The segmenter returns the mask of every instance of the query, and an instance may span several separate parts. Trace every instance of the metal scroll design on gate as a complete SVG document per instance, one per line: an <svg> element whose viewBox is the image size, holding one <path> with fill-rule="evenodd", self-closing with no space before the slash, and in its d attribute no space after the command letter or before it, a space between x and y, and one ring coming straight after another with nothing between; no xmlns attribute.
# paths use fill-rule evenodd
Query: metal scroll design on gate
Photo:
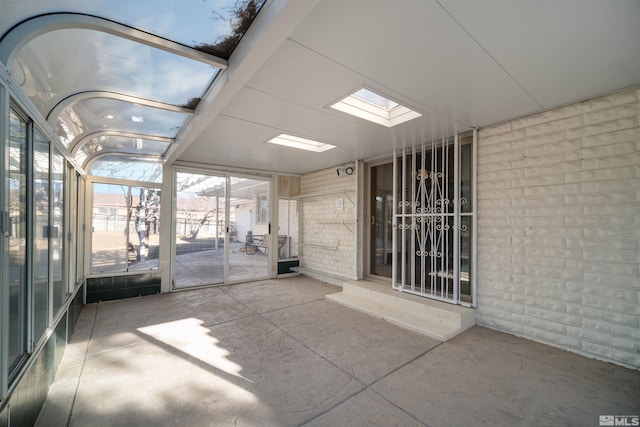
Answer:
<svg viewBox="0 0 640 427"><path fill-rule="evenodd" d="M448 198L445 179L445 175L441 172L431 172L421 171L416 174L416 189L413 201L400 202L399 207L407 207L414 213L415 223L404 223L399 225L399 229L414 230L417 245L416 256L441 258L445 250L447 232L454 227L448 221L453 219L453 213L449 211L449 204L456 201ZM468 198L462 197L458 199L459 206L465 206L469 204ZM458 229L465 232L469 227L465 224L460 224Z"/></svg>
<svg viewBox="0 0 640 427"><path fill-rule="evenodd" d="M430 171L420 170L416 175L416 187L412 203L415 222L414 233L416 245L415 254L420 257L442 258L444 251L444 242L450 226L446 220L446 215L450 201L445 193L444 174L438 171Z"/></svg>

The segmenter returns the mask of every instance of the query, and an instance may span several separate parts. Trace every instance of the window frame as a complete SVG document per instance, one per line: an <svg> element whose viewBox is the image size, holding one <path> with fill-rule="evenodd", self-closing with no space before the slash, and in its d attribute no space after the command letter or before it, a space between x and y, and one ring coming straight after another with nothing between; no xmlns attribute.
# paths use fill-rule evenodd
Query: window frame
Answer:
<svg viewBox="0 0 640 427"><path fill-rule="evenodd" d="M162 197L162 183L128 180L113 178L108 178L97 176L87 176L85 184L85 190L90 193L86 198L85 211L85 224L87 224L88 230L84 237L84 245L85 249L84 253L86 278L106 277L136 274L146 271L161 271L160 265L161 255L158 259L158 265L150 270L140 270L130 269L130 264L128 260L125 264L125 269L110 270L106 270L102 272L93 271L93 259L94 253L93 249L94 205L95 197L94 188L94 184L120 185L127 187L127 213L133 206L133 190L143 188L147 190L153 189L155 191L160 192ZM130 223L133 219L129 217L124 229L127 233L125 243L127 252L129 247ZM114 210L118 216L118 207L108 206L110 213ZM157 213L161 216L160 201ZM160 235L161 229L158 225L157 232ZM163 250L159 247L159 251Z"/></svg>

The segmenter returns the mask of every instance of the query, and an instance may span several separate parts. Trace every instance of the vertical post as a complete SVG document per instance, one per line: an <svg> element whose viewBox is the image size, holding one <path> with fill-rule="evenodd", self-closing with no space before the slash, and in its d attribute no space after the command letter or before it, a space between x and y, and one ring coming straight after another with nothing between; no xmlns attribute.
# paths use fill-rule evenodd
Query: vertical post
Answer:
<svg viewBox="0 0 640 427"><path fill-rule="evenodd" d="M278 237L279 235L279 192L277 175L272 175L270 179L267 181L268 193L268 222L269 226L268 230L269 234L267 237L268 247L274 249L268 250L268 269L267 274L269 278L273 278L277 276L277 266L279 255Z"/></svg>
<svg viewBox="0 0 640 427"><path fill-rule="evenodd" d="M226 284L229 280L230 269L229 268L229 261L230 253L229 249L230 233L230 220L229 222L230 214L231 180L230 175L225 175L225 212L224 216L225 220L224 247L224 281Z"/></svg>
<svg viewBox="0 0 640 427"><path fill-rule="evenodd" d="M76 173L74 168L70 163L65 162L66 171L65 176L67 192L66 199L67 200L65 214L65 230L64 261L65 278L66 288L66 295L71 294L75 288L76 278L74 267L75 263L71 259L71 254L76 251L76 247L74 221L77 221L78 216L77 203L77 188Z"/></svg>
<svg viewBox="0 0 640 427"><path fill-rule="evenodd" d="M397 268L398 256L397 237L398 217L397 212L398 202L397 191L398 193L397 178L397 154L395 148L393 152L392 173L392 201L393 205L392 216L392 264L391 262L392 270L392 287L397 289Z"/></svg>
<svg viewBox="0 0 640 427"><path fill-rule="evenodd" d="M175 269L176 235L178 231L177 217L176 210L177 192L175 184L177 177L177 172L168 163L164 163L163 168L163 172L160 207L160 222L159 226L160 238L159 268L161 275L161 293L170 292L173 287Z"/></svg>
<svg viewBox="0 0 640 427"><path fill-rule="evenodd" d="M83 223L84 231L84 262L83 275L86 277L91 272L92 262L92 252L94 225L93 219L94 191L95 187L93 182L89 177L85 181L84 190L85 198L84 225ZM86 294L82 302L86 304ZM85 295L86 293L86 279L85 281Z"/></svg>
<svg viewBox="0 0 640 427"><path fill-rule="evenodd" d="M214 246L215 250L219 250L219 229L220 225L219 220L219 197L220 196L216 195L216 216L215 235L215 239Z"/></svg>
<svg viewBox="0 0 640 427"><path fill-rule="evenodd" d="M411 291L415 293L415 287L416 265L415 258L416 250L415 246L416 236L416 219L415 215L416 211L416 159L416 151L415 144L412 149L411 171L409 176L411 180L411 198L409 206L410 206L411 222L410 230L411 242L411 249L409 258L411 265L411 276L410 280L411 286Z"/></svg>
<svg viewBox="0 0 640 427"><path fill-rule="evenodd" d="M406 264L405 260L406 256L406 209L406 193L405 189L406 185L406 150L407 149L403 148L402 153L402 165L401 188L401 209L402 217L401 219L402 223L401 227L402 231L401 254L401 289L405 290L404 289L406 282Z"/></svg>
<svg viewBox="0 0 640 427"><path fill-rule="evenodd" d="M138 236L140 241L138 255L138 262L144 262L146 257L146 196L144 188L140 188L140 201L138 207L137 228Z"/></svg>
<svg viewBox="0 0 640 427"><path fill-rule="evenodd" d="M9 315L8 304L9 300L8 263L8 255L7 238L10 225L8 209L7 210L8 180L6 177L8 170L8 163L9 117L9 101L7 93L3 85L0 83L0 321L0 399L6 396L8 384L8 356L9 334Z"/></svg>
<svg viewBox="0 0 640 427"><path fill-rule="evenodd" d="M364 224L363 217L364 219L364 172L363 163L360 159L355 162L355 200L354 223L354 242L356 254L355 259L355 280L359 280L363 278L363 256L364 248L362 243L363 241L364 232L363 228Z"/></svg>
<svg viewBox="0 0 640 427"><path fill-rule="evenodd" d="M78 246L76 249L76 256L79 258L76 263L77 275L77 279L85 283L84 277L85 279L88 269L86 266L87 258L86 252L87 244L86 224L89 224L86 217L88 212L91 211L87 202L89 200L87 188L88 188L86 180L84 177L78 177L79 180L78 185L78 221L76 225L77 229L76 233L78 237L77 238ZM86 302L83 295L83 303L87 303Z"/></svg>
<svg viewBox="0 0 640 427"><path fill-rule="evenodd" d="M453 229L454 229L453 236L453 298L455 303L459 303L460 275L460 228L461 206L459 202L460 196L460 179L459 156L459 139L458 134L454 134L454 193L453 198L454 206Z"/></svg>
<svg viewBox="0 0 640 427"><path fill-rule="evenodd" d="M471 203L472 219L472 230L471 237L472 241L471 256L471 280L470 285L472 288L472 306L477 307L477 262L478 258L477 254L478 250L477 243L477 219L478 213L477 208L478 204L477 193L477 155L478 133L477 129L473 129L472 154L472 199Z"/></svg>
<svg viewBox="0 0 640 427"><path fill-rule="evenodd" d="M437 158L436 160L438 140L434 139L431 143L431 154L430 189L429 206L432 220L429 225L431 241L429 247L429 258L430 276L429 284L430 286L429 293L434 296L438 283L438 277L435 273L437 272L437 260L436 256L438 248L438 240L436 223L437 219L437 201L439 196Z"/></svg>
<svg viewBox="0 0 640 427"><path fill-rule="evenodd" d="M124 247L125 251L125 270L128 271L129 267L129 259L128 252L130 241L130 225L132 214L132 207L131 188L130 186L126 186L127 189L125 195L125 213L126 217L124 224L124 229L125 243ZM117 229L117 219L119 208L117 205L114 209L114 227L113 232L116 233ZM137 218L136 223L137 225Z"/></svg>
<svg viewBox="0 0 640 427"><path fill-rule="evenodd" d="M442 225L440 235L442 246L441 246L440 271L445 275L440 278L440 298L448 298L448 286L449 280L446 276L448 273L448 258L448 232L447 228L449 225L448 204L449 200L448 183L449 176L448 163L448 138L442 137L441 155L442 177L441 186L442 184L442 193L441 216Z"/></svg>
<svg viewBox="0 0 640 427"><path fill-rule="evenodd" d="M35 199L33 190L35 182L34 177L34 146L33 142L34 136L32 121L28 126L27 136L26 161L26 200L27 206L26 219L26 234L27 238L26 267L27 274L25 278L26 282L26 306L27 310L25 336L25 348L28 353L32 352L34 347L33 338L33 314L34 300L33 293L34 289L33 280L33 257L35 236L34 232L35 214L35 207L34 203Z"/></svg>
<svg viewBox="0 0 640 427"><path fill-rule="evenodd" d="M421 272L420 289L420 293L425 294L426 269L426 228L428 225L428 221L429 217L426 216L427 212L425 204L426 202L425 198L427 174L425 168L425 159L426 155L424 141L421 145L421 155L420 178L420 217L422 220L420 224L420 232L421 244L420 249L421 253L420 258Z"/></svg>

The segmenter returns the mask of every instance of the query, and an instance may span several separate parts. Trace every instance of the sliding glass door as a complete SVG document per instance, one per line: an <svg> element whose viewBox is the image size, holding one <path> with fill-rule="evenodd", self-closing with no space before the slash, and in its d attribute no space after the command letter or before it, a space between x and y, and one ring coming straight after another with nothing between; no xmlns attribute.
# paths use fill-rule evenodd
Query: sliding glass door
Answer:
<svg viewBox="0 0 640 427"><path fill-rule="evenodd" d="M8 297L8 368L11 373L19 364L22 357L26 355L27 335L27 216L28 209L27 204L27 161L28 123L19 113L11 109L10 114L10 122L8 152L8 240L8 282L9 286Z"/></svg>
<svg viewBox="0 0 640 427"><path fill-rule="evenodd" d="M175 238L174 263L174 288L181 288L269 278L270 242L270 181L261 179L220 174L185 171L177 171L175 176L176 200L174 216Z"/></svg>
<svg viewBox="0 0 640 427"><path fill-rule="evenodd" d="M226 190L226 178L222 176L185 172L177 172L176 177L175 236L175 251L174 255L175 275L175 288L180 288L222 283L224 282L224 244L225 236L224 229Z"/></svg>
<svg viewBox="0 0 640 427"><path fill-rule="evenodd" d="M65 226L65 181L66 163L63 155L54 149L52 160L52 201L51 205L52 209L50 235L51 272L53 281L53 312L56 313L62 306L68 294L68 287L66 283L66 274L64 262L65 246L65 237L66 233Z"/></svg>
<svg viewBox="0 0 640 427"><path fill-rule="evenodd" d="M229 201L230 234L229 251L229 281L253 280L268 277L269 270L270 248L269 185L268 181L237 177L229 177L230 192Z"/></svg>
<svg viewBox="0 0 640 427"><path fill-rule="evenodd" d="M41 337L48 325L49 287L49 248L50 184L49 175L50 165L49 142L36 130L34 137L34 206L33 273L33 319L34 337Z"/></svg>

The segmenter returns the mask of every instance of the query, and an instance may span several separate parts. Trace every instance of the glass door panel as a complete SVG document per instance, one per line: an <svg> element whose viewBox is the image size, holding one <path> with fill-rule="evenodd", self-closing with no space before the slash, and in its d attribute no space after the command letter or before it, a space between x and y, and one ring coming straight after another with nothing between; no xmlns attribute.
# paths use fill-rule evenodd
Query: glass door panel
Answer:
<svg viewBox="0 0 640 427"><path fill-rule="evenodd" d="M278 236L278 260L283 260L296 259L298 256L298 238L299 234L298 209L298 201L293 199L279 199Z"/></svg>
<svg viewBox="0 0 640 427"><path fill-rule="evenodd" d="M371 167L371 184L370 255L370 274L391 278L392 274L392 254L393 250L392 239L393 197L393 163Z"/></svg>
<svg viewBox="0 0 640 427"><path fill-rule="evenodd" d="M52 165L52 183L53 187L52 210L52 220L50 233L51 257L51 272L53 280L53 313L55 314L61 308L68 293L65 284L64 258L65 232L65 160L62 154L54 150Z"/></svg>
<svg viewBox="0 0 640 427"><path fill-rule="evenodd" d="M212 284L223 283L225 278L224 269L224 251L225 235L224 230L225 218L226 178L222 176L184 172L177 172L176 177L175 246L175 288L182 288Z"/></svg>
<svg viewBox="0 0 640 427"><path fill-rule="evenodd" d="M270 209L269 205L270 195L270 186L268 181L236 177L229 177L230 190L229 203L229 243L228 247L229 267L229 280L233 281L261 279L269 277L269 252L275 249L274 253L277 257L278 248L273 248L270 239Z"/></svg>
<svg viewBox="0 0 640 427"><path fill-rule="evenodd" d="M159 229L160 191L154 188L136 187L130 187L131 194L130 198L128 236L128 248L130 253L129 260L129 271L136 270L150 270L159 268Z"/></svg>
<svg viewBox="0 0 640 427"><path fill-rule="evenodd" d="M37 130L34 135L34 216L33 267L33 322L34 338L36 342L44 332L48 322L49 276L49 208L50 196L49 163L50 159L49 148L49 143Z"/></svg>
<svg viewBox="0 0 640 427"><path fill-rule="evenodd" d="M78 197L77 201L78 207L78 213L76 225L77 240L76 257L76 278L79 279L85 277L85 271L84 267L85 259L85 238L86 234L85 219L86 211L85 206L86 196L86 181L78 174L76 178L78 182Z"/></svg>
<svg viewBox="0 0 640 427"><path fill-rule="evenodd" d="M475 231L473 228L473 216L475 202L473 198L473 136L461 138L460 143L460 210L461 214L460 219L460 240L459 244L460 252L460 299L464 302L473 304L472 288L472 284L474 280L472 266L474 261L473 256L473 242Z"/></svg>
<svg viewBox="0 0 640 427"><path fill-rule="evenodd" d="M12 372L18 365L25 352L26 311L27 261L27 220L27 122L11 109L10 115L9 160L8 181L9 221L8 252L9 312L8 359L9 371Z"/></svg>
<svg viewBox="0 0 640 427"><path fill-rule="evenodd" d="M93 186L92 253L92 272L102 273L112 271L126 272L144 270L155 270L159 268L159 213L161 190L151 187L136 187L123 184L96 183Z"/></svg>
<svg viewBox="0 0 640 427"><path fill-rule="evenodd" d="M126 271L129 253L126 234L127 226L129 190L128 186L116 184L93 183L93 206L91 236L92 241L91 250L91 273L102 273L112 271Z"/></svg>
<svg viewBox="0 0 640 427"><path fill-rule="evenodd" d="M77 237L75 225L79 217L78 204L78 183L76 177L76 172L72 164L66 161L66 178L67 194L66 203L67 211L65 227L66 233L66 246L64 255L65 265L66 287L67 295L73 291L77 282L76 268L74 264L78 261L70 254L75 254L77 246Z"/></svg>

